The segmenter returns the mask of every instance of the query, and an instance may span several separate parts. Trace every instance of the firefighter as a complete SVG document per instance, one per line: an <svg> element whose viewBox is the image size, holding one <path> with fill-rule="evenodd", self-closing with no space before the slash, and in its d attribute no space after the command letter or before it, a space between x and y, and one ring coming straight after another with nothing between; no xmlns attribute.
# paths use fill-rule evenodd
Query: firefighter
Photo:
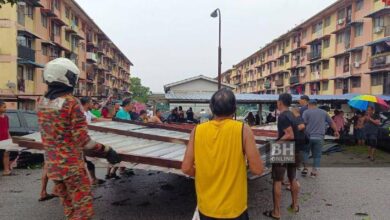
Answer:
<svg viewBox="0 0 390 220"><path fill-rule="evenodd" d="M109 147L93 141L88 134L87 127L87 122L85 117L79 100L72 95L74 89L77 84L80 72L76 65L71 61L65 58L58 58L48 63L44 68L43 77L48 86L48 90L43 99L38 102L38 118L42 140L46 149L45 160L47 167L47 177L55 182L55 194L61 198L64 208L64 212L67 219L91 219L93 215L92 199L90 182L85 168L84 155L84 151L92 151L96 154L106 157L109 163L114 164L119 163L120 159L115 151Z"/></svg>

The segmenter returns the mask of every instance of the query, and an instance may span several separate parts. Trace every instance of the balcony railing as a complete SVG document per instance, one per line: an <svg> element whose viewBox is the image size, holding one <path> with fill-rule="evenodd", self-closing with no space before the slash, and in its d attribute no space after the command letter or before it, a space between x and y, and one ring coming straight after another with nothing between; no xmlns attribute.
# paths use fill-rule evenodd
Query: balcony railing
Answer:
<svg viewBox="0 0 390 220"><path fill-rule="evenodd" d="M28 47L20 45L18 45L18 57L24 59L29 60L35 62L35 51L32 49Z"/></svg>
<svg viewBox="0 0 390 220"><path fill-rule="evenodd" d="M292 75L290 78L289 82L291 83L289 84L294 84L299 83L299 76L295 75Z"/></svg>
<svg viewBox="0 0 390 220"><path fill-rule="evenodd" d="M313 60L321 58L321 50L318 51L310 52L307 54L308 58L308 60Z"/></svg>
<svg viewBox="0 0 390 220"><path fill-rule="evenodd" d="M87 59L88 61L92 61L92 62L96 63L98 58L97 54L90 52L88 52L87 55Z"/></svg>
<svg viewBox="0 0 390 220"><path fill-rule="evenodd" d="M370 67L372 69L385 68L390 66L390 52L387 53L376 55L371 58Z"/></svg>
<svg viewBox="0 0 390 220"><path fill-rule="evenodd" d="M283 77L278 78L280 79L275 80L275 85L279 87L284 85L284 82Z"/></svg>
<svg viewBox="0 0 390 220"><path fill-rule="evenodd" d="M266 89L270 89L271 87L271 81L268 80L264 82L264 88Z"/></svg>

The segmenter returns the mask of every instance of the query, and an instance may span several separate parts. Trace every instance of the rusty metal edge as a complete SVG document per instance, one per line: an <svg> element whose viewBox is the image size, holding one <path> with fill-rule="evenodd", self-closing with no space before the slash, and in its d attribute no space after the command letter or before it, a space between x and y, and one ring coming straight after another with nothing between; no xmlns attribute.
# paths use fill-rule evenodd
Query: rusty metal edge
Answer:
<svg viewBox="0 0 390 220"><path fill-rule="evenodd" d="M108 128L92 125L88 125L88 129L95 131L102 132L110 133L127 136L132 137L158 141L165 142L188 145L188 140L179 138L176 138L163 136L148 134L125 130L120 130L112 128Z"/></svg>
<svg viewBox="0 0 390 220"><path fill-rule="evenodd" d="M171 127L163 125L152 123L148 123L138 122L126 120L118 119L114 118L111 120L118 122L131 124L136 125L145 126L151 128L155 128L167 130L176 131L186 133L191 133L192 131L192 129L179 128L175 127ZM268 142L266 141L260 140L256 140L256 143L259 144L264 144ZM186 144L189 142L186 140L185 139L186 143L184 144ZM272 134L274 134L273 131ZM158 140L161 141L163 140ZM90 124L89 126L91 126ZM265 129L264 131L266 131ZM137 134L139 134L138 132Z"/></svg>
<svg viewBox="0 0 390 220"><path fill-rule="evenodd" d="M135 163L148 164L146 165L159 166L169 168L180 169L181 167L182 162L180 161L167 159L163 159L154 157L129 154L118 153L122 161L126 162ZM16 138L12 141L20 146L20 147L39 150L45 150L45 149L44 145L40 142L33 141L26 139L22 139ZM88 156L94 157L105 158L101 155L99 155L93 152L86 152L87 157Z"/></svg>

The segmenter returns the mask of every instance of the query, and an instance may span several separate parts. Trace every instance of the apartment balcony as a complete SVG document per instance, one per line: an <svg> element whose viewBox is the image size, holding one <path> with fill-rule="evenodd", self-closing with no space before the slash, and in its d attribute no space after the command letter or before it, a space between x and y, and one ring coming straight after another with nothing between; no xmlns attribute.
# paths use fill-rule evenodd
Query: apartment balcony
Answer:
<svg viewBox="0 0 390 220"><path fill-rule="evenodd" d="M382 54L380 54L376 55L371 58L370 65L370 69L381 69L385 68L390 67L390 52Z"/></svg>
<svg viewBox="0 0 390 220"><path fill-rule="evenodd" d="M32 49L28 47L20 45L18 45L18 58L19 58L27 60L34 62L35 62L35 51Z"/></svg>
<svg viewBox="0 0 390 220"><path fill-rule="evenodd" d="M289 80L290 84L291 85L299 83L299 76L297 75L292 75Z"/></svg>
<svg viewBox="0 0 390 220"><path fill-rule="evenodd" d="M85 55L87 55L86 58L87 56L87 61L89 61L95 63L97 62L98 58L97 54L90 52L89 52Z"/></svg>
<svg viewBox="0 0 390 220"><path fill-rule="evenodd" d="M311 75L311 80L320 80L320 72L318 71L314 71L316 72L312 72Z"/></svg>
<svg viewBox="0 0 390 220"><path fill-rule="evenodd" d="M279 87L283 86L284 84L284 82L283 77L279 77L279 79L275 80L275 85Z"/></svg>
<svg viewBox="0 0 390 220"><path fill-rule="evenodd" d="M312 52L307 53L308 60L312 61L313 60L322 58L321 57L321 49L320 51Z"/></svg>
<svg viewBox="0 0 390 220"><path fill-rule="evenodd" d="M264 88L266 89L270 89L271 87L271 82L272 81L268 80L264 82Z"/></svg>

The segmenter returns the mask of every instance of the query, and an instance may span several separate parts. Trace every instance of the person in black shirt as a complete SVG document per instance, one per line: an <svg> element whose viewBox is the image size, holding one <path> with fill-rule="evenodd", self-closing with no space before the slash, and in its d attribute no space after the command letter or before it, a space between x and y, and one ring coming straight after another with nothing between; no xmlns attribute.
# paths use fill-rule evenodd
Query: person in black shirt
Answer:
<svg viewBox="0 0 390 220"><path fill-rule="evenodd" d="M369 153L368 157L371 161L375 160L374 156L377 145L378 133L379 132L380 120L379 115L375 114L375 110L373 106L369 106L366 113L365 120L364 128L364 132L366 136L367 145L369 146L368 155Z"/></svg>
<svg viewBox="0 0 390 220"><path fill-rule="evenodd" d="M272 166L273 191L273 195L274 209L271 211L267 211L263 213L265 216L270 217L275 219L279 219L281 215L280 208L281 199L282 183L287 168L287 175L290 182L291 188L292 203L290 209L294 212L299 212L298 199L299 185L296 179L296 170L298 162L298 158L296 153L296 159L295 163L287 163L283 164L279 163L273 163ZM292 97L289 93L280 94L277 102L277 106L280 113L277 123L278 133L278 141L294 141L295 137L294 134L297 127L294 123L294 115L288 110L292 102Z"/></svg>

